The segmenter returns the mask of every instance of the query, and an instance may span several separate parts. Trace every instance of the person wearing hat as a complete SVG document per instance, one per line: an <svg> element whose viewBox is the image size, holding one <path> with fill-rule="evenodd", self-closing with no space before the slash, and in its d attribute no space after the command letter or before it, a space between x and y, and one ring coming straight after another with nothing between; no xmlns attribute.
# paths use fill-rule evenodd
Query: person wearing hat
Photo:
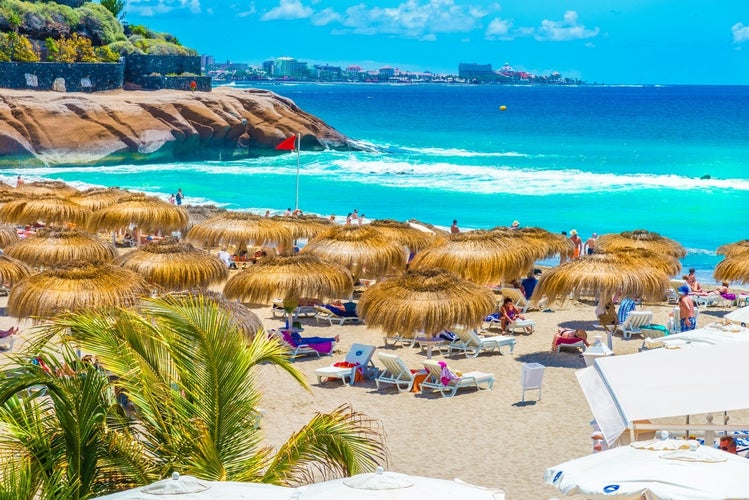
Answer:
<svg viewBox="0 0 749 500"><path fill-rule="evenodd" d="M514 220L511 226L511 229L516 230L520 228L520 225L518 220Z"/></svg>
<svg viewBox="0 0 749 500"><path fill-rule="evenodd" d="M578 235L576 230L572 229L570 232L570 240L573 244L573 253L572 258L577 258L582 254L583 244L581 239Z"/></svg>
<svg viewBox="0 0 749 500"><path fill-rule="evenodd" d="M585 241L584 247L585 253L588 255L595 253L595 247L597 240L597 233L594 232L589 239Z"/></svg>
<svg viewBox="0 0 749 500"><path fill-rule="evenodd" d="M678 288L678 290L681 295L679 302L679 313L681 332L692 330L696 329L696 318L694 300L689 296L690 290L689 286L683 285Z"/></svg>

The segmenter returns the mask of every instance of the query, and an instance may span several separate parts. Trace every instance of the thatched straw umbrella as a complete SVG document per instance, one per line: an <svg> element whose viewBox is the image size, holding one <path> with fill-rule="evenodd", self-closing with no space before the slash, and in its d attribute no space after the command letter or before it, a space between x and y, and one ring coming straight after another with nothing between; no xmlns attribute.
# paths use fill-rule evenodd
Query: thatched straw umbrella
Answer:
<svg viewBox="0 0 749 500"><path fill-rule="evenodd" d="M109 243L105 243L95 236L87 232L74 229L64 229L42 228L34 235L18 241L5 248L5 253L32 266L52 267L73 261L108 262L113 260L118 255L115 247Z"/></svg>
<svg viewBox="0 0 749 500"><path fill-rule="evenodd" d="M201 223L213 217L226 213L227 209L213 205L182 205L181 207L188 212L188 222L187 229L191 228L196 224Z"/></svg>
<svg viewBox="0 0 749 500"><path fill-rule="evenodd" d="M292 249L292 235L288 229L272 221L268 218L245 212L228 211L196 224L190 229L186 236L187 241L200 242L214 247L221 244L230 245L254 244L258 246L277 245L283 248Z"/></svg>
<svg viewBox="0 0 749 500"><path fill-rule="evenodd" d="M15 226L2 224L4 225L0 225L0 248L4 248L9 245L15 242L20 240L20 236L18 235L18 231Z"/></svg>
<svg viewBox="0 0 749 500"><path fill-rule="evenodd" d="M441 238L415 256L410 265L410 269L428 269L435 268L448 270L464 278L483 285L499 283L508 279L515 279L533 266L535 254L529 251L529 246L511 242L495 231L478 230L449 235L447 238Z"/></svg>
<svg viewBox="0 0 749 500"><path fill-rule="evenodd" d="M410 224L406 222L400 222L390 219L372 220L369 226L375 228L385 236L390 239L397 242L406 247L413 252L420 251L434 241L434 233L425 232L414 227Z"/></svg>
<svg viewBox="0 0 749 500"><path fill-rule="evenodd" d="M506 227L498 227L491 230L498 233L509 242L513 242L520 245L527 246L526 251L534 255L534 261L551 258L557 255L572 255L574 248L572 243L568 238L563 235L550 232L544 229L536 227L525 227L517 229L513 229Z"/></svg>
<svg viewBox="0 0 749 500"><path fill-rule="evenodd" d="M714 270L714 278L719 281L723 281L745 283L749 282L749 251L728 256L717 265Z"/></svg>
<svg viewBox="0 0 749 500"><path fill-rule="evenodd" d="M353 290L353 279L351 273L345 267L324 260L314 255L301 255L272 257L260 259L257 263L231 277L225 285L223 292L226 297L252 303L271 303L272 299L281 298L288 316L297 306L300 298L307 297L322 299L350 296Z"/></svg>
<svg viewBox="0 0 749 500"><path fill-rule="evenodd" d="M88 226L91 231L108 230L115 231L132 224L137 226L140 232L174 231L184 229L188 221L187 212L181 208L155 197L138 194L134 194L126 198L119 200L116 204L94 211L89 220Z"/></svg>
<svg viewBox="0 0 749 500"><path fill-rule="evenodd" d="M211 291L200 289L194 289L177 292L171 292L161 297L167 301L174 301L195 306L196 308L202 307L207 303L213 303L228 311L234 323L245 335L251 341L256 334L264 329L263 323L258 316L247 307L239 302L228 300L223 294Z"/></svg>
<svg viewBox="0 0 749 500"><path fill-rule="evenodd" d="M741 240L740 241L720 246L715 252L719 255L723 255L727 257L731 257L743 254L749 254L749 239Z"/></svg>
<svg viewBox="0 0 749 500"><path fill-rule="evenodd" d="M139 298L149 294L149 289L144 280L133 271L109 264L91 263L82 263L78 262L44 271L30 276L15 284L10 292L8 300L8 315L19 318L32 317L39 319L48 319L60 313L110 307L129 307L136 303Z"/></svg>
<svg viewBox="0 0 749 500"><path fill-rule="evenodd" d="M677 276L681 270L681 264L677 258L671 255L658 253L644 248L624 247L618 247L615 251L608 252L625 261L630 265L640 267L649 267L657 269L663 272L669 276Z"/></svg>
<svg viewBox="0 0 749 500"><path fill-rule="evenodd" d="M664 237L657 233L641 229L624 232L617 234L605 234L598 237L596 244L596 251L609 252L622 247L627 247L644 248L657 253L669 255L679 258L683 258L686 254L685 248L677 242L671 239Z"/></svg>
<svg viewBox="0 0 749 500"><path fill-rule="evenodd" d="M417 220L418 219L410 219L406 222L412 227L423 232L430 232L437 236L448 236L451 234L450 231L443 229L437 227L432 224Z"/></svg>
<svg viewBox="0 0 749 500"><path fill-rule="evenodd" d="M180 242L172 238L166 238L160 241L153 242L118 257L114 263L136 272L149 282L160 286L168 290L182 290L197 287L205 288L211 284L225 280L228 276L228 267L216 256L185 242Z"/></svg>
<svg viewBox="0 0 749 500"><path fill-rule="evenodd" d="M274 216L269 219L284 227L286 227L291 233L294 240L299 239L309 239L325 232L335 226L335 222L328 219L313 215L307 215L306 214L293 216Z"/></svg>
<svg viewBox="0 0 749 500"><path fill-rule="evenodd" d="M84 191L76 192L67 198L92 211L98 210L113 205L122 199L132 196L132 193L118 188L92 188Z"/></svg>
<svg viewBox="0 0 749 500"><path fill-rule="evenodd" d="M374 228L367 226L345 225L335 227L313 239L302 249L302 253L313 254L330 261L338 263L351 270L356 277L360 275L378 278L384 276L393 270L400 271L406 268L407 256L404 247L393 241L389 240Z"/></svg>
<svg viewBox="0 0 749 500"><path fill-rule="evenodd" d="M480 325L484 318L496 309L496 299L492 291L447 271L434 269L408 270L398 277L375 284L369 288L362 294L357 307L358 314L365 320L368 327L380 327L389 335L398 334L405 337L412 337L422 330L427 337L435 336L443 330L452 328L457 324L469 327Z"/></svg>
<svg viewBox="0 0 749 500"><path fill-rule="evenodd" d="M49 180L51 181L37 181L25 183L14 188L14 191L18 193L22 193L26 196L42 196L51 195L59 197L67 197L79 191L76 188L61 181Z"/></svg>
<svg viewBox="0 0 749 500"><path fill-rule="evenodd" d="M577 295L582 292L596 294L603 298L613 296L616 292L633 297L648 297L661 299L669 285L668 277L665 272L654 268L636 264L631 261L613 254L599 253L580 257L564 263L544 273L540 279L532 297L532 302L537 303L544 297L553 302L559 299L564 300L571 294Z"/></svg>
<svg viewBox="0 0 749 500"><path fill-rule="evenodd" d="M30 224L42 221L49 225L62 225L66 223L81 224L85 222L92 212L71 200L51 195L30 195L26 197L7 202L0 207L0 221L17 224Z"/></svg>
<svg viewBox="0 0 749 500"><path fill-rule="evenodd" d="M0 285L9 284L11 286L33 274L33 269L23 262L4 254L0 254Z"/></svg>

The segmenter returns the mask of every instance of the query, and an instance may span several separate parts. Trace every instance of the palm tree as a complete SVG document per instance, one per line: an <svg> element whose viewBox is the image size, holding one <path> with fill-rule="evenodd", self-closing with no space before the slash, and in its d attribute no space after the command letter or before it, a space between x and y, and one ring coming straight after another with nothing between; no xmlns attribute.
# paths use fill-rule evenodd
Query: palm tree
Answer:
<svg viewBox="0 0 749 500"><path fill-rule="evenodd" d="M73 405L56 405L48 410L63 427L110 435L113 442L96 454L73 453L87 458L85 465L73 470L68 465L62 484L80 483L80 495L66 498L83 498L103 484L111 491L160 479L175 471L209 480L249 481L288 485L306 482L314 472L328 477L346 476L372 470L386 459L380 430L372 420L346 406L316 416L276 451L262 444L257 411L260 395L256 388L256 366L262 363L275 364L307 388L303 375L288 361L285 347L264 335L256 335L249 345L227 311L215 302L193 296L169 296L144 302L137 310L120 309L107 312L84 312L60 318L42 329L39 346L62 333L64 351L73 352L75 345L95 355L109 376L87 368L85 380L79 375L67 379L43 374L31 366L28 374L0 383L0 424L5 421L11 436L22 436L37 424L35 419L11 418L10 408L39 400L38 391L32 391L32 397L12 395L38 384L47 387L50 395L60 392L59 387L92 385L94 380L113 380L118 392L126 394L135 410L131 421L123 421L111 405L114 392L110 384L100 386L102 397L86 399L99 420L75 414ZM51 461L62 464L73 461L60 451ZM34 443L47 453L51 440ZM115 446L115 444L129 445L130 456ZM0 453L11 450L0 441ZM103 474L109 474L110 484L104 484Z"/></svg>

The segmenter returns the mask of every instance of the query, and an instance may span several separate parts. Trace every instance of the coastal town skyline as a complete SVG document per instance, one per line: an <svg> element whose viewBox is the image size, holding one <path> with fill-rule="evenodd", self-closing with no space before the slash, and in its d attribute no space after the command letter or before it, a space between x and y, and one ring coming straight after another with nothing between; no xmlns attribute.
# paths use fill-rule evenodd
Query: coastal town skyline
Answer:
<svg viewBox="0 0 749 500"><path fill-rule="evenodd" d="M590 0L573 0L561 5L550 0L535 0L513 4L452 0L388 0L354 5L340 0L279 0L245 3L211 0L127 0L125 20L131 24L145 24L154 30L172 33L185 45L217 60L256 64L288 55L318 65L371 68L392 67L404 71L454 75L461 61L492 65L497 68L509 60L517 70L538 75L559 73L567 77L593 83L646 84L746 84L749 80L749 65L745 64L749 41L749 6L733 1L708 4L699 0L687 0L681 3L614 0L604 5Z"/></svg>

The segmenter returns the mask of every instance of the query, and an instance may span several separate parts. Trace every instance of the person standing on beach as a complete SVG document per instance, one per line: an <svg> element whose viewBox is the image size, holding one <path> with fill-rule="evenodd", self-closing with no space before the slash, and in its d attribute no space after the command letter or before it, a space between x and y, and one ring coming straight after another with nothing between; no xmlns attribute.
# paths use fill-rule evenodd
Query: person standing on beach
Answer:
<svg viewBox="0 0 749 500"><path fill-rule="evenodd" d="M460 230L458 226L457 220L453 220L450 230L451 234L455 234L460 233Z"/></svg>
<svg viewBox="0 0 749 500"><path fill-rule="evenodd" d="M678 289L682 296L679 298L679 312L681 333L682 332L696 329L695 307L693 299L689 295L690 289L687 285L683 285Z"/></svg>
<svg viewBox="0 0 749 500"><path fill-rule="evenodd" d="M176 205L181 205L184 198L184 195L181 188L178 188L178 190L175 196Z"/></svg>
<svg viewBox="0 0 749 500"><path fill-rule="evenodd" d="M24 182L21 176L19 175L17 176L16 187L18 187L24 184Z"/></svg>
<svg viewBox="0 0 749 500"><path fill-rule="evenodd" d="M573 251L572 258L577 258L582 254L583 244L581 239L578 235L576 230L572 229L570 232L570 239L573 244Z"/></svg>
<svg viewBox="0 0 749 500"><path fill-rule="evenodd" d="M565 252L560 252L560 260L559 264L561 265L569 259L569 254ZM561 231L561 235L566 239L567 239L567 232L565 231Z"/></svg>
<svg viewBox="0 0 749 500"><path fill-rule="evenodd" d="M594 232L589 239L585 241L584 247L585 253L588 255L595 253L595 247L597 240L597 233Z"/></svg>
<svg viewBox="0 0 749 500"><path fill-rule="evenodd" d="M174 194L171 194L168 200L170 204L174 205L176 203L176 199Z"/></svg>

